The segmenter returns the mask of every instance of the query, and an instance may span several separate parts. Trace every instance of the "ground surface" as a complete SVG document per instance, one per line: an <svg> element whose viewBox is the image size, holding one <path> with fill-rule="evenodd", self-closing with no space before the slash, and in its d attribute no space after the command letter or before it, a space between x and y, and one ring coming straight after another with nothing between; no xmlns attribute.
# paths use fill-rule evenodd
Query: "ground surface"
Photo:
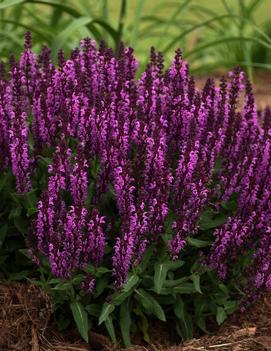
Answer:
<svg viewBox="0 0 271 351"><path fill-rule="evenodd" d="M121 351L120 347L112 345L107 337L91 332L90 335L90 345L81 342L77 332L66 334L57 333L52 316L52 310L50 301L46 295L38 288L30 285L22 284L0 284L0 351L75 351L104 350ZM154 344L149 346L133 346L129 351L227 351L257 351L271 350L271 295L268 294L245 314L241 315L238 313L234 315L220 328L212 335L207 335L198 339L194 339L178 346L174 346L162 345L161 334ZM151 340L155 340L155 332ZM166 334L162 337L166 338Z"/></svg>

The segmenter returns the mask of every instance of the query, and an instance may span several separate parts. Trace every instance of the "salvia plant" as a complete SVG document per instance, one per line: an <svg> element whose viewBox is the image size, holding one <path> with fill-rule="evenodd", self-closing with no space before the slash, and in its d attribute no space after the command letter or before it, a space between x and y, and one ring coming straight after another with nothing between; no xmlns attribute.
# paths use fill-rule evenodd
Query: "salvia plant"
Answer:
<svg viewBox="0 0 271 351"><path fill-rule="evenodd" d="M271 179L271 110L257 111L250 82L238 67L216 85L212 79L208 79L203 89L198 90L179 49L168 70L164 68L162 55L151 48L150 61L142 75L136 79L138 63L132 49L120 45L117 56L103 42L99 46L91 39L82 40L80 47L73 50L68 59L60 50L57 67L51 63L49 48L45 47L38 56L31 51L31 35L26 34L25 48L19 59L11 57L8 69L2 63L0 73L0 177L1 207L0 246L2 276L11 280L27 278L41 285L53 296L59 327L64 328L70 324L68 305L83 339L88 340L89 328L104 328L115 343L121 337L126 346L131 345L131 335L141 331L146 342L150 342L149 323L153 318L175 324L178 333L183 339L192 337L196 327L206 332L206 323L214 316L219 324L238 307L244 310L271 286L271 195L270 191ZM31 258L37 268L33 269L25 256L20 272L18 263L23 255Z"/></svg>

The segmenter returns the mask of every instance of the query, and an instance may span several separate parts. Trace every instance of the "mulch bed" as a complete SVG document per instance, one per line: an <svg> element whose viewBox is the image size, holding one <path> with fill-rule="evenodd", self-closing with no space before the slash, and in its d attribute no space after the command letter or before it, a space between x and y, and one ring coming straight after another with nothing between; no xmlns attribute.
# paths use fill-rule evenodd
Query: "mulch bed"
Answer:
<svg viewBox="0 0 271 351"><path fill-rule="evenodd" d="M119 347L113 345L107 337L93 332L90 333L90 346L81 341L77 332L69 331L69 333L60 333L56 331L56 327L52 317L53 313L52 305L47 295L39 288L33 285L16 283L9 284L1 283L0 288L0 351L78 351L103 350L122 351ZM148 346L144 346L136 345L128 350L133 351L220 351L228 350L237 351L257 350L258 351L271 350L271 294L267 294L265 297L244 314L238 313L234 315L220 328L211 335L206 335L197 339L190 340L181 345L175 346L162 345L161 342Z"/></svg>

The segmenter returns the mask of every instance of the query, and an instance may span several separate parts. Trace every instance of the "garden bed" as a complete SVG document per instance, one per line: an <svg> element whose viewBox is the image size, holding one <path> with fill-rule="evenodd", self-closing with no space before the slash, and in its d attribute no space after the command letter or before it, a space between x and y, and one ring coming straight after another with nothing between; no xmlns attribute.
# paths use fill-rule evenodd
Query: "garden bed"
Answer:
<svg viewBox="0 0 271 351"><path fill-rule="evenodd" d="M0 351L76 351L99 350L120 350L117 346L113 346L107 337L91 332L90 339L90 345L83 343L77 333L72 331L68 333L60 333L56 331L56 327L52 315L52 310L50 301L47 295L38 288L32 285L15 283L17 284L0 284L0 302L1 306L0 321ZM160 340L158 344L154 340L157 331L153 331L153 340L154 344L150 346L134 346L129 350L136 351L146 350L161 351L192 351L196 350L221 351L229 350L238 351L255 350L259 351L270 350L271 346L271 295L269 294L244 314L235 314L220 328L212 334L188 341L181 345L176 346L162 345ZM165 330L164 337L168 333Z"/></svg>

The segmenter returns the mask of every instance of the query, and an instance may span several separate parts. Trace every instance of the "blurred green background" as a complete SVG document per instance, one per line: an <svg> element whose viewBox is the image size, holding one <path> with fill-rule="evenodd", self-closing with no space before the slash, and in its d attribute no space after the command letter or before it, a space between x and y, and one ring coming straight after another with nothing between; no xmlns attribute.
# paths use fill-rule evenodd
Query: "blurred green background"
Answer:
<svg viewBox="0 0 271 351"><path fill-rule="evenodd" d="M219 70L228 69L238 64L247 70L251 78L255 69L271 69L271 0L132 0L1 0L0 5L0 58L6 60L11 53L19 54L23 47L23 37L26 30L30 30L33 34L34 50L47 43L52 49L53 59L57 57L58 50L62 48L68 51L77 46L81 38L90 37L99 40L103 39L116 50L121 40L127 45L134 47L143 69L148 59L149 49L152 45L164 53L167 64L176 48L182 48L184 56L191 64L193 73L206 73Z"/></svg>

